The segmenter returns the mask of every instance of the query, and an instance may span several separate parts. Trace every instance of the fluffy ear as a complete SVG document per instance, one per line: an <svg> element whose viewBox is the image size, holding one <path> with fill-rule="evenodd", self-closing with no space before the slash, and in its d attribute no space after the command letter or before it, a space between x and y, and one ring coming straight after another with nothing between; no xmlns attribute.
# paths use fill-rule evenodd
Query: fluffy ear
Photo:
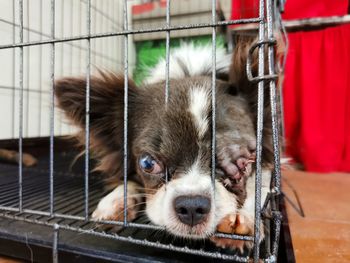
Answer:
<svg viewBox="0 0 350 263"><path fill-rule="evenodd" d="M256 92L257 83L252 83L248 80L246 66L247 61L250 48L256 43L258 42L258 38L256 36L246 35L238 35L234 41L235 47L232 56L232 62L230 66L229 77L229 82L237 87L240 92L244 94L250 94L254 95ZM275 47L275 51L274 55L275 62L280 61L283 56L285 52L285 46L281 36L276 36L277 43ZM258 76L258 48L256 48L253 53L251 57L251 71L253 76ZM265 46L265 75L269 74L268 73L267 46ZM278 68L275 73L279 74L278 78L282 78L281 73ZM268 95L269 90L265 87L266 94Z"/></svg>
<svg viewBox="0 0 350 263"><path fill-rule="evenodd" d="M90 83L90 147L92 155L100 162L95 170L100 170L111 176L115 176L119 172L122 158L123 132L124 126L123 122L124 114L124 78L113 74L107 74L100 72L99 76L91 76ZM76 126L80 129L76 136L82 147L85 143L85 126L86 94L86 77L80 78L64 78L56 81L55 86L55 94L58 107L63 110L68 119ZM129 81L128 89L129 99L129 123L133 116L132 110L137 89L133 82Z"/></svg>
<svg viewBox="0 0 350 263"><path fill-rule="evenodd" d="M256 84L249 81L247 75L246 66L249 50L252 46L252 45L258 41L257 38L249 35L237 35L234 42L235 44L232 56L232 62L230 66L229 76L229 80L237 89L241 93L249 96L253 95L254 96L256 92ZM256 76L258 72L258 53L256 48L252 56L252 63L251 68L253 76Z"/></svg>

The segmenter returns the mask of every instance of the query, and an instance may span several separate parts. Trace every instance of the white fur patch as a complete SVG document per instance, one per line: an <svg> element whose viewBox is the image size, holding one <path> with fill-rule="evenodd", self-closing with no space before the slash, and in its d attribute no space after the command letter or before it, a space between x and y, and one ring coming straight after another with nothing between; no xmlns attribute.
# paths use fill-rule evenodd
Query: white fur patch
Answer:
<svg viewBox="0 0 350 263"><path fill-rule="evenodd" d="M209 123L207 113L208 115L208 110L210 106L210 92L201 87L192 87L189 92L189 96L190 100L189 105L189 109L194 118L198 133L200 139L201 138L202 138L208 129Z"/></svg>
<svg viewBox="0 0 350 263"><path fill-rule="evenodd" d="M192 43L182 43L180 47L170 51L169 58L169 79L180 79L189 76L197 76L210 75L212 71L212 47L210 44L201 46L196 46ZM166 80L166 62L164 58L161 58L155 67L150 69L148 76L145 80L145 84L151 84ZM219 47L216 51L216 72L221 74L224 73L228 73L231 62L231 55L226 54L225 49Z"/></svg>

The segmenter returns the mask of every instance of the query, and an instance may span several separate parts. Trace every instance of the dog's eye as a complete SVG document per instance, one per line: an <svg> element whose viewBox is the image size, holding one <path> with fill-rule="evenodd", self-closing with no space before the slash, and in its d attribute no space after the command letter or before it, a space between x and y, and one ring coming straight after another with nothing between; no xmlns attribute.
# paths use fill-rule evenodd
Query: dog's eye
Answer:
<svg viewBox="0 0 350 263"><path fill-rule="evenodd" d="M139 160L139 166L142 171L146 173L153 174L159 174L163 171L162 167L152 156L148 154L143 154Z"/></svg>

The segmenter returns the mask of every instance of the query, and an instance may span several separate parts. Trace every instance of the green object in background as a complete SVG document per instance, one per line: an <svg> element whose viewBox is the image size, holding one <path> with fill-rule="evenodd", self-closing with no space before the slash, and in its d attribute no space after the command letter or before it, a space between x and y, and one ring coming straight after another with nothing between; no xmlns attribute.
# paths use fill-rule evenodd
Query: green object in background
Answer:
<svg viewBox="0 0 350 263"><path fill-rule="evenodd" d="M134 80L137 85L141 84L143 80L148 74L148 69L156 65L156 64L160 58L164 58L166 54L166 40L152 40L148 41L136 42L136 67L133 73ZM207 36L203 36L184 38L171 39L170 44L170 49L178 47L183 42L191 42L195 45L203 45L210 44L212 40L211 34ZM217 47L224 47L224 37L220 35L216 39L216 43Z"/></svg>

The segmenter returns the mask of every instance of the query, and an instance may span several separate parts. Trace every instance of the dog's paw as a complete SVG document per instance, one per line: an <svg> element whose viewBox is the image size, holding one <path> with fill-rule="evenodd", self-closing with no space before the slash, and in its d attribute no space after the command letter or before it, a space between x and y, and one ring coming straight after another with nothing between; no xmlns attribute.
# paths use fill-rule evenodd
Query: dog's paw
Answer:
<svg viewBox="0 0 350 263"><path fill-rule="evenodd" d="M217 158L218 166L224 171L224 175L221 179L225 187L230 191L235 193L235 188L242 188L244 185L244 178L248 177L252 173L253 169L253 164L255 161L256 155L255 153L256 147L254 138L236 138L231 134L229 133L219 134L217 140L217 148L220 149L217 154Z"/></svg>
<svg viewBox="0 0 350 263"><path fill-rule="evenodd" d="M95 220L116 221L124 221L124 187L125 186L121 185L116 188L110 193L102 199L100 201L96 209L92 214L92 218ZM142 199L140 194L138 190L139 186L135 183L131 182L128 182L127 201L127 221L131 221L135 219L139 210Z"/></svg>
<svg viewBox="0 0 350 263"><path fill-rule="evenodd" d="M222 219L217 227L217 231L228 234L248 235L252 236L254 232L254 222L248 219L247 217L240 214L234 215L230 214ZM217 246L226 249L231 249L233 250L238 249L242 254L245 248L250 250L253 246L253 242L251 241L236 240L227 238L211 237L211 241Z"/></svg>

